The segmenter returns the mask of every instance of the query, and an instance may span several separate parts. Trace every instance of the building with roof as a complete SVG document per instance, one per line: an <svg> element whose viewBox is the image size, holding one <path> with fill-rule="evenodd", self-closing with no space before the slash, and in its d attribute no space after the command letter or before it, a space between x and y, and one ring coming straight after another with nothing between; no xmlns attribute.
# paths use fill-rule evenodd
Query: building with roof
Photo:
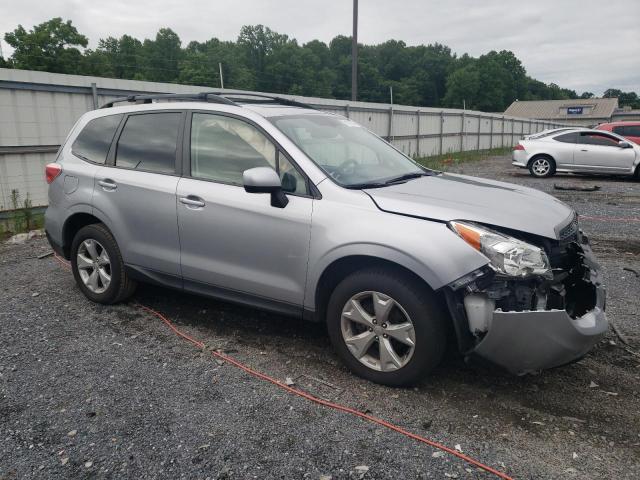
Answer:
<svg viewBox="0 0 640 480"><path fill-rule="evenodd" d="M614 121L616 113L620 111L617 98L592 98L588 99L547 100L533 101L515 101L504 111L504 115L569 124L584 126L593 126L607 122Z"/></svg>

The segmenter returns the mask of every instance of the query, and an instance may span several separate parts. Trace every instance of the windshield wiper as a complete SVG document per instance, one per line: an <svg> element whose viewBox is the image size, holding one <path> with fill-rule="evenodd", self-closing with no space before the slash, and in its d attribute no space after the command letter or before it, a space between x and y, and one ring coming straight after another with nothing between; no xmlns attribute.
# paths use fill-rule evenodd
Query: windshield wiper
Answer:
<svg viewBox="0 0 640 480"><path fill-rule="evenodd" d="M385 186L390 184L408 180L421 177L424 176L430 176L433 174L426 172L411 172L413 173L408 173L400 176L394 177L384 182Z"/></svg>
<svg viewBox="0 0 640 480"><path fill-rule="evenodd" d="M361 183L344 185L345 188L352 189L358 189L375 188L379 188L387 186L387 182L363 182L365 183Z"/></svg>
<svg viewBox="0 0 640 480"><path fill-rule="evenodd" d="M434 172L423 171L425 172L415 172L404 174L400 176L394 177L383 182L378 181L374 182L366 182L355 184L345 185L345 188L354 189L377 188L388 186L392 184L410 180L416 178L427 176L432 176L438 174Z"/></svg>

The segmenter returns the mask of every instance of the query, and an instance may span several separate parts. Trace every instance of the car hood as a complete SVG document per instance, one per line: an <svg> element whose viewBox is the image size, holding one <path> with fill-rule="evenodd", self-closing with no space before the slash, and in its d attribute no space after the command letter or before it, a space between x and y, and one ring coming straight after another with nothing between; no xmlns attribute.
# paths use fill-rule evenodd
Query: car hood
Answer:
<svg viewBox="0 0 640 480"><path fill-rule="evenodd" d="M507 183L461 175L445 173L431 176L426 176L381 188L364 190L382 211L441 221L466 220L525 232L557 240L559 230L573 219L573 210L562 202L549 195L537 190Z"/></svg>

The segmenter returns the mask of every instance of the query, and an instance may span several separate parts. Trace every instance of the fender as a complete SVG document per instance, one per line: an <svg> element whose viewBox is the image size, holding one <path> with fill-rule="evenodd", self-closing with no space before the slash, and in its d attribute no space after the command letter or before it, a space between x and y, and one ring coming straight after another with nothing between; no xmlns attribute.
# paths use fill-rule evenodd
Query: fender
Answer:
<svg viewBox="0 0 640 480"><path fill-rule="evenodd" d="M433 270L425 260L414 257L399 249L386 245L369 242L359 242L339 246L327 252L313 264L308 274L305 292L304 308L310 310L316 310L315 297L319 281L326 269L335 262L341 259L354 256L365 256L375 258L396 264L410 271L424 280L431 289L437 290L457 278L444 278L442 274ZM476 258L477 264L472 266L477 268L487 263L486 259Z"/></svg>

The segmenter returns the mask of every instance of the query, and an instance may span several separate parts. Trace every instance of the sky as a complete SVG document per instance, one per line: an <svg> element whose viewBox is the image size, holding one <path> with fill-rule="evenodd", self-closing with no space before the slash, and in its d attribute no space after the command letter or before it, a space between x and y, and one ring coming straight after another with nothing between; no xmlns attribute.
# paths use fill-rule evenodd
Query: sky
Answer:
<svg viewBox="0 0 640 480"><path fill-rule="evenodd" d="M640 93L640 0L537 0L526 2L510 0L359 0L359 42L368 44L379 43L389 39L403 40L409 45L440 43L447 45L456 53L477 56L493 50L511 50L523 63L529 75L539 80L581 92L588 91L601 95L607 87ZM235 40L242 25L263 24L302 43L316 38L328 43L335 35L350 35L352 26L352 2L348 0L182 0L109 0L3 0L0 9L0 37L21 23L26 29L57 16L71 20L81 33L89 37L90 47L95 47L100 38L129 34L141 39L154 37L159 28L169 27L179 35L184 45L192 40L202 41L215 37L225 40ZM5 57L12 51L2 39L2 47Z"/></svg>

